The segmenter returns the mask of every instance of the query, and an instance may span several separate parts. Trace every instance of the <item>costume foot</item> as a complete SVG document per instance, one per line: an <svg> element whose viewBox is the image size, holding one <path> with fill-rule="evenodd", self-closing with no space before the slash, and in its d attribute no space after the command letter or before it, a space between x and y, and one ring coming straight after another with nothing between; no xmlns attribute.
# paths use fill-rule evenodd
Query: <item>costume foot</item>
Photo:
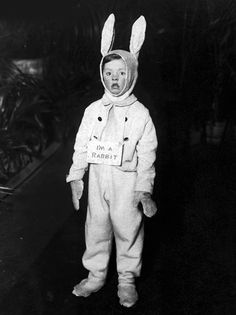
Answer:
<svg viewBox="0 0 236 315"><path fill-rule="evenodd" d="M80 283L75 286L72 292L74 295L83 297L87 297L91 294L98 291L100 289L101 289L104 284L104 282L102 281L89 279L87 278L83 280Z"/></svg>
<svg viewBox="0 0 236 315"><path fill-rule="evenodd" d="M118 287L118 296L120 300L121 301L119 301L121 305L128 308L134 306L135 304L138 300L138 294L136 290L136 288L134 284L119 284Z"/></svg>

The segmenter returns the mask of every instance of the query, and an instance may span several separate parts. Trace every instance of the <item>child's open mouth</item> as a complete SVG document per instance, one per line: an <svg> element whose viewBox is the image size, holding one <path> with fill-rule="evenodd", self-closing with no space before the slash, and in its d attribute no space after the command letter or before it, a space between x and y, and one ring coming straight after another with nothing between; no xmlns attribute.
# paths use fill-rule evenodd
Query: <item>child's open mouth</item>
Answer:
<svg viewBox="0 0 236 315"><path fill-rule="evenodd" d="M117 83L113 83L115 84L112 84L111 88L114 89L119 89L119 85Z"/></svg>

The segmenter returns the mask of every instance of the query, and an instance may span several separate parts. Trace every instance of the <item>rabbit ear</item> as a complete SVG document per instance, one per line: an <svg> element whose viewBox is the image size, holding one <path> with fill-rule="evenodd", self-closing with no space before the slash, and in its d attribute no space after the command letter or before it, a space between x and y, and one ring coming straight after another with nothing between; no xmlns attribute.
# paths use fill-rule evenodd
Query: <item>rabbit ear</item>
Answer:
<svg viewBox="0 0 236 315"><path fill-rule="evenodd" d="M132 27L131 37L130 40L130 44L129 48L131 53L135 55L136 58L138 58L139 52L141 48L145 38L146 25L146 21L144 17L145 16L140 16L135 22Z"/></svg>
<svg viewBox="0 0 236 315"><path fill-rule="evenodd" d="M103 56L107 54L111 49L113 44L115 33L114 28L115 18L114 14L110 14L105 23L102 31L101 44L101 53Z"/></svg>

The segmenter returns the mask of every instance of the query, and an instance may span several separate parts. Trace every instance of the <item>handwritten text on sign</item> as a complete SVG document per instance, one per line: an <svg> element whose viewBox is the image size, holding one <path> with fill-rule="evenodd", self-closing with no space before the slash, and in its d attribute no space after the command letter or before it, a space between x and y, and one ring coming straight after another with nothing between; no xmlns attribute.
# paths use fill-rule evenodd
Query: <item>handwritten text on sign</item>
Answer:
<svg viewBox="0 0 236 315"><path fill-rule="evenodd" d="M121 165L122 149L122 145L118 143L113 142L97 141L93 140L88 143L87 156L87 162L90 163L102 164L111 165Z"/></svg>

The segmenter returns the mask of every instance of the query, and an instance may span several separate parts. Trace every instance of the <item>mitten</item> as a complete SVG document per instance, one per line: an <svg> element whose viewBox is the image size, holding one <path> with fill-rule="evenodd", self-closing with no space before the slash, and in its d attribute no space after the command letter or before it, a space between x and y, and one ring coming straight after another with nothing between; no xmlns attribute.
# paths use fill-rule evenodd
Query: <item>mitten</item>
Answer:
<svg viewBox="0 0 236 315"><path fill-rule="evenodd" d="M141 191L136 191L134 197L135 206L136 204L137 206L140 201L142 204L144 215L145 215L150 218L155 215L157 211L157 207L155 202L152 200L151 195L150 193Z"/></svg>
<svg viewBox="0 0 236 315"><path fill-rule="evenodd" d="M79 200L80 200L83 193L83 191L84 185L82 180L73 180L75 181L71 181L70 184L72 192L72 200L75 210L79 210Z"/></svg>
<svg viewBox="0 0 236 315"><path fill-rule="evenodd" d="M141 200L141 202L143 207L143 211L146 216L150 218L154 216L155 215L157 211L157 207L155 201L153 201L151 197L146 197Z"/></svg>

